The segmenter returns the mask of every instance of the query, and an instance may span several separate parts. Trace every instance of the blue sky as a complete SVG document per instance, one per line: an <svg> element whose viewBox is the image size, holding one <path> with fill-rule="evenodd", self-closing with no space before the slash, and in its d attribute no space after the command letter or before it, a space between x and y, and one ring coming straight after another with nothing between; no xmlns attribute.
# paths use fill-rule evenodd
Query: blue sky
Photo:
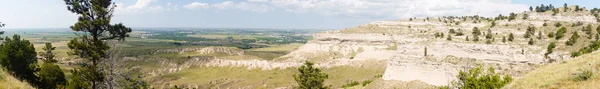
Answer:
<svg viewBox="0 0 600 89"><path fill-rule="evenodd" d="M567 2L570 6L575 4L589 8L600 7L600 1L596 0L113 0L118 6L113 19L113 23L120 22L130 27L175 27L208 28L273 28L296 29L341 29L360 25L379 20L394 20L412 17L460 16L469 15L497 16L499 14L506 14L512 12L520 12L528 9L529 6L543 4L547 5L552 4L558 7ZM77 16L66 10L63 0L0 0L0 22L7 24L5 28L67 28L75 23Z"/></svg>

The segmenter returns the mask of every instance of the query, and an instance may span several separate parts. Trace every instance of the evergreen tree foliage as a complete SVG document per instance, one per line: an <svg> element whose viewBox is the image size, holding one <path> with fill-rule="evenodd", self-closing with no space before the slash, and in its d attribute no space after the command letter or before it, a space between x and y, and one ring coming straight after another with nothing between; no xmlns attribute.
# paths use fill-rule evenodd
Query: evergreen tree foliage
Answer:
<svg viewBox="0 0 600 89"><path fill-rule="evenodd" d="M571 46L576 43L578 38L579 38L578 32L574 32L572 36L567 40L565 44Z"/></svg>
<svg viewBox="0 0 600 89"><path fill-rule="evenodd" d="M534 35L536 29L534 28L536 27L531 26L530 25L527 29L526 33L524 34L524 38L529 38L533 35Z"/></svg>
<svg viewBox="0 0 600 89"><path fill-rule="evenodd" d="M81 81L78 80L78 83L88 83L92 85L88 87L95 89L100 87L99 85L103 82L104 76L102 69L98 66L102 59L106 57L106 50L110 49L110 48L105 41L110 40L123 40L130 35L127 34L131 32L131 29L127 27L120 23L116 24L111 24L111 19L113 16L114 8L117 6L110 0L64 0L68 10L78 15L78 21L74 25L70 27L72 30L82 34L75 37L67 44L71 51L67 53L71 55L76 55L88 61L84 62L86 65L82 66L79 70L80 74L87 74L86 76L82 76ZM87 88L88 86L83 87Z"/></svg>
<svg viewBox="0 0 600 89"><path fill-rule="evenodd" d="M485 34L486 39L492 39L493 35L492 37L492 33L490 29L488 29L486 36Z"/></svg>
<svg viewBox="0 0 600 89"><path fill-rule="evenodd" d="M0 28L4 27L6 25L4 23L0 22ZM4 34L4 31L0 31L0 35ZM2 36L1 38L0 36L0 40L3 40Z"/></svg>
<svg viewBox="0 0 600 89"><path fill-rule="evenodd" d="M84 71L90 71L87 68L89 67L82 67L82 68L75 70L71 70L72 76L68 81L67 89L89 89L91 86L92 85L91 82L86 82L89 81L84 78L88 77L91 77L89 73Z"/></svg>
<svg viewBox="0 0 600 89"><path fill-rule="evenodd" d="M544 55L547 59L548 57L548 55L552 53L553 53L553 49L556 47L556 43L554 42L550 43L547 47L547 51Z"/></svg>
<svg viewBox="0 0 600 89"><path fill-rule="evenodd" d="M507 40L512 42L514 40L514 36L513 33L510 33L508 38L509 39Z"/></svg>
<svg viewBox="0 0 600 89"><path fill-rule="evenodd" d="M50 62L55 63L58 61L55 58L56 55L53 52L54 49L55 51L56 47L53 47L51 43L45 43L44 47L42 49L45 51L43 52L39 52L40 56L44 57L41 59L45 62Z"/></svg>
<svg viewBox="0 0 600 89"><path fill-rule="evenodd" d="M328 75L324 73L321 73L321 70L318 68L312 66L315 65L311 62L306 61L305 64L298 68L298 72L299 70L300 74L293 75L293 76L295 80L298 84L297 89L327 89L328 87L324 85L324 81L328 78Z"/></svg>
<svg viewBox="0 0 600 89"><path fill-rule="evenodd" d="M37 79L39 78L35 75L35 71L36 73L38 69L37 62L36 53L32 43L31 43L27 40L21 39L19 35L15 35L11 38L13 39L6 37L4 42L0 46L0 65L6 69L7 70L14 73L14 75L17 79L24 80L25 80L34 86L39 86L39 84Z"/></svg>
<svg viewBox="0 0 600 89"><path fill-rule="evenodd" d="M568 10L568 6L566 2L563 6L564 8L564 12L567 12Z"/></svg>
<svg viewBox="0 0 600 89"><path fill-rule="evenodd" d="M505 43L507 41L506 37L503 36L502 38L502 42Z"/></svg>
<svg viewBox="0 0 600 89"><path fill-rule="evenodd" d="M554 34L556 34L554 32L550 32L550 34L549 32L547 36L550 38L554 38Z"/></svg>
<svg viewBox="0 0 600 89"><path fill-rule="evenodd" d="M508 18L508 22L509 21L515 20L517 15L514 13L510 13Z"/></svg>
<svg viewBox="0 0 600 89"><path fill-rule="evenodd" d="M534 38L530 38L528 42L529 45L534 45L535 43L533 39Z"/></svg>
<svg viewBox="0 0 600 89"><path fill-rule="evenodd" d="M531 5L529 8L530 11L533 11L533 9Z"/></svg>
<svg viewBox="0 0 600 89"><path fill-rule="evenodd" d="M65 76L61 69L60 69L58 65L56 65L52 62L44 62L41 66L40 71L36 74L39 76L41 84L41 88L45 89L49 89L64 88L67 82L65 78Z"/></svg>
<svg viewBox="0 0 600 89"><path fill-rule="evenodd" d="M472 34L477 35L481 35L481 34L480 30L476 27L475 26L472 30Z"/></svg>
<svg viewBox="0 0 600 89"><path fill-rule="evenodd" d="M564 37L564 35L567 31L568 30L564 27L562 27L556 32L555 39L557 40L562 39L560 38Z"/></svg>

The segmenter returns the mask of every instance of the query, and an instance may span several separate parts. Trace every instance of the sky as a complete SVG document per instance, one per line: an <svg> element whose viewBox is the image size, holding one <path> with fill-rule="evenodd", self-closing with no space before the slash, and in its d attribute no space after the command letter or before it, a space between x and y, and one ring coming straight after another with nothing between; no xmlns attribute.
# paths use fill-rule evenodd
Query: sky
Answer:
<svg viewBox="0 0 600 89"><path fill-rule="evenodd" d="M499 14L507 14L511 12L521 12L527 10L529 6L545 5L552 4L557 7L563 6L564 2L570 5L578 5L589 8L600 7L600 0L113 0L117 6L112 19L112 23L122 23L127 26L134 28L260 28L283 29L342 29L356 26L374 21L385 20L395 20L415 17L465 16L466 15L496 16ZM68 11L63 0L0 0L0 22L5 23L7 28L67 28L76 22L77 16Z"/></svg>

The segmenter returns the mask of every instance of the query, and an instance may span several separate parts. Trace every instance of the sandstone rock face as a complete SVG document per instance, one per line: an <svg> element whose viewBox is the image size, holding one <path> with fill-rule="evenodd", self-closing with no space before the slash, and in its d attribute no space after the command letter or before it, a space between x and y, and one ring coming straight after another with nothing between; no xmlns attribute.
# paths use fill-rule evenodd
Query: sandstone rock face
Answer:
<svg viewBox="0 0 600 89"><path fill-rule="evenodd" d="M568 51L560 50L556 50L546 58L545 56L547 44L551 42L563 43L566 39L555 40L545 37L548 30L543 29L538 31L544 31L542 39L536 39L537 43L530 45L526 42L530 39L523 37L526 28L532 26L538 28L553 28L551 27L542 27L544 23L551 23L547 21L566 21L570 23L579 22L596 24L595 17L588 15L561 15L555 16L544 14L529 13L529 19L517 19L512 21L500 20L494 22L496 26L491 28L491 21L485 20L477 22L477 20L465 20L457 18L436 18L432 20L417 19L412 21L403 20L393 21L378 21L352 28L347 28L343 30L329 31L315 34L313 40L296 50L287 55L283 56L281 61L289 61L300 62L305 60L320 61L319 63L330 63L333 61L345 60L349 61L366 60L388 60L388 65L386 71L382 78L385 80L420 81L433 85L446 85L455 80L459 70L465 71L471 68L479 66L493 66L496 70L503 74L510 74L517 78L528 71L533 70L536 66L552 62L549 60L562 61L569 58ZM451 41L446 40L447 34L440 38L434 37L434 33L443 33L448 34L449 29L464 33L465 35L452 35ZM483 34L478 36L480 41L472 41L473 37L471 33L474 27L478 27ZM510 33L515 34L515 41L501 42L503 36L507 38ZM492 38L486 39L485 34L492 34ZM470 41L466 41L467 36L469 36ZM487 32L488 29L492 31L491 33ZM460 24L452 23L454 22L460 22ZM488 45L485 41L490 41ZM537 30L536 33L534 37L537 37ZM451 23L443 22L447 21Z"/></svg>

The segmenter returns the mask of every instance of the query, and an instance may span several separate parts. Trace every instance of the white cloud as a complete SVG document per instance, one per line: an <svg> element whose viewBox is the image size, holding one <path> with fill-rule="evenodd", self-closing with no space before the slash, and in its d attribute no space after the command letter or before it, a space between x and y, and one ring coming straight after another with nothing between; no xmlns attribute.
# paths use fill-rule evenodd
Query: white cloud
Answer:
<svg viewBox="0 0 600 89"><path fill-rule="evenodd" d="M527 9L527 5L515 4L510 4L511 0L273 0L268 3L277 8L280 8L290 12L301 13L311 12L325 15L336 16L338 15L355 17L378 18L403 18L414 17L437 16L460 15L473 15L492 16L496 16L501 13L519 12Z"/></svg>
<svg viewBox="0 0 600 89"><path fill-rule="evenodd" d="M209 8L209 5L206 3L197 2L193 2L187 5L185 5L182 7L189 9L204 9Z"/></svg>
<svg viewBox="0 0 600 89"><path fill-rule="evenodd" d="M248 0L246 1L253 2L268 2L270 0Z"/></svg>
<svg viewBox="0 0 600 89"><path fill-rule="evenodd" d="M150 12L156 13L154 12L160 12L164 10L165 9L161 6L151 6L151 3L155 1L153 0L137 0L137 2L136 3L132 5L126 6L122 3L118 3L116 4L117 6L115 9L117 13L115 14L136 14Z"/></svg>
<svg viewBox="0 0 600 89"><path fill-rule="evenodd" d="M519 12L527 10L527 6L522 4L512 4L510 0L249 0L240 2L227 1L219 3L214 3L210 4L206 3L194 2L184 6L186 9L205 8L213 8L219 10L240 10L258 12L266 12L278 9L295 13L315 13L328 16L344 16L365 18L384 19L393 19L415 17L426 17L449 16L479 15L484 16L496 16L499 14L506 14L512 12Z"/></svg>
<svg viewBox="0 0 600 89"><path fill-rule="evenodd" d="M215 8L222 9L235 9L247 11L260 12L267 12L272 10L272 7L266 4L260 4L247 2L243 2L237 3L229 1L227 1L222 3L216 4L214 6Z"/></svg>
<svg viewBox="0 0 600 89"><path fill-rule="evenodd" d="M229 10L227 9L238 10L248 11L257 12L267 12L273 10L273 8L269 5L265 3L259 4L261 3L245 2L241 2L237 3L232 1L224 1L226 2L210 4L197 2L193 2L189 4L184 6L186 8L191 10L199 8L203 8L205 9L210 8L214 8L220 10Z"/></svg>

